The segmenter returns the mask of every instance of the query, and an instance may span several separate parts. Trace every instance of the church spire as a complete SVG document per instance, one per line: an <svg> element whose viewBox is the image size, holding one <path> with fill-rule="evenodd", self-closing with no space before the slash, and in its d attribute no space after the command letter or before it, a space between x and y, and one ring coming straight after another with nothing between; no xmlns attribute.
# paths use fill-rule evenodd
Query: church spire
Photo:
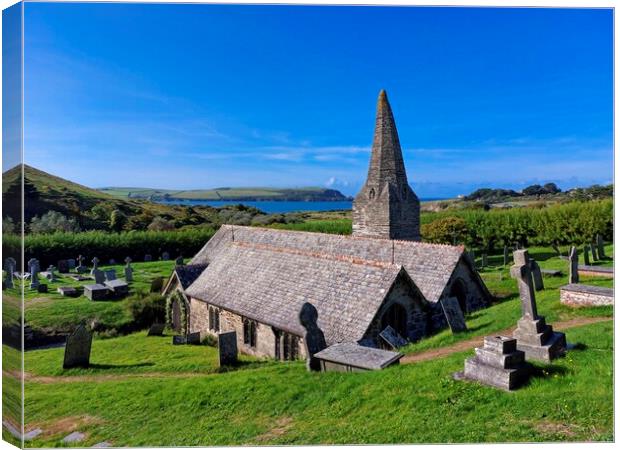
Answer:
<svg viewBox="0 0 620 450"><path fill-rule="evenodd" d="M355 199L353 205L353 234L359 236L409 240L420 240L419 225L420 206L418 198L408 184L400 143L392 111L385 91L381 90L378 96L374 136L367 180Z"/></svg>

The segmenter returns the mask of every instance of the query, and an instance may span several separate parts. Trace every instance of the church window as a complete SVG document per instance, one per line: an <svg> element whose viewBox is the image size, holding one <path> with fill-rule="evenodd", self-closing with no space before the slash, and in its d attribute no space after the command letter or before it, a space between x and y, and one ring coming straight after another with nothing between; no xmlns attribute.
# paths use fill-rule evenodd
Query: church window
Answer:
<svg viewBox="0 0 620 450"><path fill-rule="evenodd" d="M369 192L369 199L372 200L375 198L375 189L373 188L371 188Z"/></svg>
<svg viewBox="0 0 620 450"><path fill-rule="evenodd" d="M299 345L299 338L296 336L283 331L274 329L274 333L276 341L275 344L275 355L276 359L286 361L292 361L297 359L299 355L298 349Z"/></svg>
<svg viewBox="0 0 620 450"><path fill-rule="evenodd" d="M220 331L220 310L213 307L209 307L209 328L211 331L218 332Z"/></svg>
<svg viewBox="0 0 620 450"><path fill-rule="evenodd" d="M243 324L244 344L252 347L256 347L257 333L257 326L256 321L248 319L244 319Z"/></svg>

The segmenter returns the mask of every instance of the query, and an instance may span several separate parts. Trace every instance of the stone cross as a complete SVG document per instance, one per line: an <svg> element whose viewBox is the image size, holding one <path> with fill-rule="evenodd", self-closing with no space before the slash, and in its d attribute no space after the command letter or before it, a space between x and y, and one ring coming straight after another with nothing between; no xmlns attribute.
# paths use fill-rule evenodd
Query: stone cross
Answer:
<svg viewBox="0 0 620 450"><path fill-rule="evenodd" d="M570 251L569 260L569 284L575 284L579 283L578 264L578 256L576 247L572 246Z"/></svg>
<svg viewBox="0 0 620 450"><path fill-rule="evenodd" d="M599 257L597 251L596 243L593 240L590 244L591 251L592 255L592 259L595 261L599 260Z"/></svg>
<svg viewBox="0 0 620 450"><path fill-rule="evenodd" d="M37 289L39 284L38 277L39 264L37 260L35 258L31 258L28 262L28 266L31 274L31 279L30 288L33 289Z"/></svg>
<svg viewBox="0 0 620 450"><path fill-rule="evenodd" d="M503 264L504 266L508 265L509 261L509 251L508 246L504 245L503 252Z"/></svg>
<svg viewBox="0 0 620 450"><path fill-rule="evenodd" d="M96 257L95 256L92 260L93 266L93 270L96 269L98 269L98 264L100 260Z"/></svg>
<svg viewBox="0 0 620 450"><path fill-rule="evenodd" d="M602 236L599 234L596 235L596 240L598 253L599 259L605 259L606 257L605 253L604 242Z"/></svg>
<svg viewBox="0 0 620 450"><path fill-rule="evenodd" d="M314 306L311 303L305 302L302 307L299 314L299 321L306 331L303 341L305 346L307 361L306 366L309 371L320 371L320 361L314 357L315 354L323 350L327 347L324 334L317 324L318 316L318 312Z"/></svg>
<svg viewBox="0 0 620 450"><path fill-rule="evenodd" d="M588 245L584 245L583 250L584 264L586 265L590 265L590 261L589 254L590 249Z"/></svg>
<svg viewBox="0 0 620 450"><path fill-rule="evenodd" d="M76 268L75 269L77 273L83 273L87 271L87 269L84 265L85 259L87 258L83 257L85 256L79 255L76 260L78 264Z"/></svg>
<svg viewBox="0 0 620 450"><path fill-rule="evenodd" d="M129 257L126 257L124 261L126 263L126 267L131 267L130 264L132 261L133 260Z"/></svg>
<svg viewBox="0 0 620 450"><path fill-rule="evenodd" d="M49 274L49 281L52 282L56 281L56 275L55 273L56 267L52 265L50 265L47 270L47 271Z"/></svg>
<svg viewBox="0 0 620 450"><path fill-rule="evenodd" d="M529 256L527 250L516 250L514 253L514 260L515 264L511 267L510 271L513 278L517 280L520 296L522 313L522 317L526 317L533 320L537 319L538 317L531 271L529 265Z"/></svg>

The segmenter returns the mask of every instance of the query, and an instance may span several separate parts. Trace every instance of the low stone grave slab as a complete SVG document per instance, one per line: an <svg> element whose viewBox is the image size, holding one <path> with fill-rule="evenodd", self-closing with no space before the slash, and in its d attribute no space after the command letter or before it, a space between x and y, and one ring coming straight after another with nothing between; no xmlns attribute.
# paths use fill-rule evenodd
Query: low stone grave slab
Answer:
<svg viewBox="0 0 620 450"><path fill-rule="evenodd" d="M379 335L382 339L390 348L395 350L408 344L408 342L392 327L388 325Z"/></svg>
<svg viewBox="0 0 620 450"><path fill-rule="evenodd" d="M114 296L122 296L127 295L129 291L129 287L127 283L123 280L117 279L112 280L103 282L105 286L111 291Z"/></svg>
<svg viewBox="0 0 620 450"><path fill-rule="evenodd" d="M84 295L92 301L101 300L105 299L108 295L110 291L106 285L100 284L94 284L90 285L84 285Z"/></svg>
<svg viewBox="0 0 620 450"><path fill-rule="evenodd" d="M165 324L161 323L156 323L152 324L147 333L147 336L162 336L165 328Z"/></svg>
<svg viewBox="0 0 620 450"><path fill-rule="evenodd" d="M92 342L92 333L83 325L79 325L67 338L64 355L63 368L65 369L75 367L88 367L90 357Z"/></svg>
<svg viewBox="0 0 620 450"><path fill-rule="evenodd" d="M560 287L560 302L565 305L573 307L603 306L614 304L614 292L613 288L608 288L604 287L579 284L571 284Z"/></svg>
<svg viewBox="0 0 620 450"><path fill-rule="evenodd" d="M614 272L613 267L596 266L586 265L578 265L578 272L580 276L591 276L609 278L614 278Z"/></svg>
<svg viewBox="0 0 620 450"><path fill-rule="evenodd" d="M397 364L404 355L402 353L361 346L355 343L339 343L331 346L313 355L320 363L322 371L357 372L371 370L381 370L393 364Z"/></svg>
<svg viewBox="0 0 620 450"><path fill-rule="evenodd" d="M452 332L455 333L466 331L467 329L464 316L459 304L457 297L449 297L440 300L440 303L449 326Z"/></svg>
<svg viewBox="0 0 620 450"><path fill-rule="evenodd" d="M83 441L86 436L85 434L77 431L71 433L64 438L63 437L62 442L67 443L72 443L79 442Z"/></svg>
<svg viewBox="0 0 620 450"><path fill-rule="evenodd" d="M112 444L106 441L103 441L93 445L92 448L107 448L112 447Z"/></svg>
<svg viewBox="0 0 620 450"><path fill-rule="evenodd" d="M74 274L76 275L70 275L70 278L76 281L83 281L91 279L91 278L78 274Z"/></svg>
<svg viewBox="0 0 620 450"><path fill-rule="evenodd" d="M175 345L185 345L187 342L187 337L184 335L176 335L172 337L172 344Z"/></svg>
<svg viewBox="0 0 620 450"><path fill-rule="evenodd" d="M69 286L62 286L57 288L57 292L62 296L72 297L76 297L79 293L77 289L73 287Z"/></svg>
<svg viewBox="0 0 620 450"><path fill-rule="evenodd" d="M560 270L550 269L540 269L541 274L545 276L555 277L559 277L562 276L562 272Z"/></svg>
<svg viewBox="0 0 620 450"><path fill-rule="evenodd" d="M466 359L463 372L458 372L453 375L456 380L471 380L508 391L516 389L528 380L531 373L531 368L525 361L525 353L517 349L517 339L503 336L486 336L484 340L484 347L475 349L476 356Z"/></svg>
<svg viewBox="0 0 620 450"><path fill-rule="evenodd" d="M237 340L237 336L235 331L228 332L218 333L218 343L219 365L220 367L225 366L235 365L237 363L238 355Z"/></svg>
<svg viewBox="0 0 620 450"><path fill-rule="evenodd" d="M34 439L40 435L43 431L41 428L36 428L24 434L23 438L26 442L27 441Z"/></svg>

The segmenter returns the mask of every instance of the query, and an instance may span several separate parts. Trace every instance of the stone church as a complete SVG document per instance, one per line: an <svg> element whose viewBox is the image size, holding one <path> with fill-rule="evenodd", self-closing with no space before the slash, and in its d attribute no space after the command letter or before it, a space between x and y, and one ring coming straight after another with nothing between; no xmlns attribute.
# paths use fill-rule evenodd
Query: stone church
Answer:
<svg viewBox="0 0 620 450"><path fill-rule="evenodd" d="M414 341L447 326L441 302L443 298L456 297L462 310L468 312L487 306L490 300L490 294L461 246L420 243L420 202L408 183L399 140L392 112L385 92L381 91L378 101L374 137L367 180L353 202L353 236L348 236L228 225L222 226L185 267L177 267L164 293L178 292L175 302L184 301L183 308L173 307L173 324L186 323L189 332L214 335L221 331L237 331L239 349L245 353L285 360L304 357L303 328L299 322L299 311L306 301L318 310L318 325L324 333L327 346L348 341L375 348L383 345L378 334L389 325L407 340ZM187 314L181 321L178 314Z"/></svg>

